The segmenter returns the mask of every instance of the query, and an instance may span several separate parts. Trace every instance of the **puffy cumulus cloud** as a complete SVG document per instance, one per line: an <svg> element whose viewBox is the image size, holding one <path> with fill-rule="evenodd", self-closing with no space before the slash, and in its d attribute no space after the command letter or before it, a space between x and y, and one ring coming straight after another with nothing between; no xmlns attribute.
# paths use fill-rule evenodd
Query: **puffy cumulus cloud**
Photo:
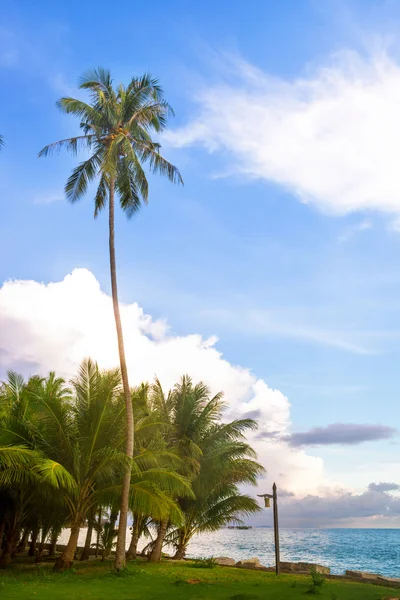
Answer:
<svg viewBox="0 0 400 600"><path fill-rule="evenodd" d="M304 202L312 203L325 212L341 215L354 211L377 210L393 214L400 213L400 172L398 168L398 157L400 149L400 65L383 52L366 59L353 52L343 52L332 57L327 65L294 80L275 78L236 57L225 59L224 74L213 84L209 79L197 95L199 106L198 116L186 126L167 135L167 140L177 146L203 144L210 152L221 151L233 160L226 171L271 181L286 187Z"/></svg>
<svg viewBox="0 0 400 600"><path fill-rule="evenodd" d="M251 437L260 459L267 469L269 482L275 480L287 490L298 493L316 492L320 485L326 485L322 459L310 456L302 449L290 448L286 441L269 439L268 434L275 432L283 438L290 432L290 406L288 400L280 391L272 389L262 380L255 377L249 370L230 364L215 347L216 338L204 339L199 335L175 336L170 334L166 322L151 319L136 303L121 305L121 315L124 331L126 351L131 384L137 384L144 380L151 381L156 373L165 388L172 386L183 373L189 373L194 380L204 379L214 393L223 389L228 403L226 417L254 416L258 421L261 429ZM27 375L37 372L45 374L52 369L69 378L79 363L86 355L96 359L101 367L112 367L118 364L117 345L110 297L102 291L94 275L85 269L77 269L59 282L46 284L30 281L8 281L0 290L0 356L3 372L8 368L18 369Z"/></svg>

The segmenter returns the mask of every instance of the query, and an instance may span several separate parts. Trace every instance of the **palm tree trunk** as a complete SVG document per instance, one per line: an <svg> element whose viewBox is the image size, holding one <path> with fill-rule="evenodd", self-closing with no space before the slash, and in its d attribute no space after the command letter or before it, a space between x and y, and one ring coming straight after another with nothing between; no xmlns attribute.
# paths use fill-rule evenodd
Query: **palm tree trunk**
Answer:
<svg viewBox="0 0 400 600"><path fill-rule="evenodd" d="M24 552L26 548L27 543L30 531L28 527L26 528L25 528L23 532L20 540L17 546L17 551L20 552Z"/></svg>
<svg viewBox="0 0 400 600"><path fill-rule="evenodd" d="M136 558L137 554L137 547L139 539L139 517L136 516L134 523L133 523L131 540L129 548L126 554L126 559L128 560L132 560Z"/></svg>
<svg viewBox="0 0 400 600"><path fill-rule="evenodd" d="M57 546L57 542L59 535L59 531L53 529L51 536L49 548L49 557L54 557L56 553Z"/></svg>
<svg viewBox="0 0 400 600"><path fill-rule="evenodd" d="M67 569L71 568L74 560L76 550L78 543L79 533L80 531L81 519L76 518L71 525L71 528L69 540L65 549L62 553L56 560L54 564L53 571L63 571Z"/></svg>
<svg viewBox="0 0 400 600"><path fill-rule="evenodd" d="M99 548L100 539L100 535L102 524L102 507L100 504L99 508L98 517L98 523L96 539L96 548L95 555L96 559L98 558Z"/></svg>
<svg viewBox="0 0 400 600"><path fill-rule="evenodd" d="M119 308L116 269L115 244L115 230L114 226L115 210L115 180L113 177L110 182L109 193L109 244L112 297L115 321L117 334L120 365L125 402L126 418L126 453L129 458L133 457L134 435L134 430L133 411L125 355L123 335ZM130 485L131 479L131 467L128 467L125 472L122 485L119 525L115 559L115 569L118 571L125 567L126 563L126 535L128 515Z"/></svg>
<svg viewBox="0 0 400 600"><path fill-rule="evenodd" d="M36 555L36 550L38 534L39 532L37 527L35 526L31 533L31 540L28 555L30 557L32 557Z"/></svg>
<svg viewBox="0 0 400 600"><path fill-rule="evenodd" d="M1 555L0 562L0 568L5 568L11 563L14 546L15 545L16 527L10 526L6 533L6 538L4 547Z"/></svg>
<svg viewBox="0 0 400 600"><path fill-rule="evenodd" d="M1 556L1 551L3 547L3 545L4 539L3 541L5 526L5 518L3 518L0 522L0 554Z"/></svg>
<svg viewBox="0 0 400 600"><path fill-rule="evenodd" d="M111 510L110 515L109 521L110 525L110 530L115 530L116 528L116 524L118 516L118 510Z"/></svg>
<svg viewBox="0 0 400 600"><path fill-rule="evenodd" d="M86 536L84 548L82 552L80 557L80 561L83 561L88 560L90 554L91 544L93 529L93 517L89 515L88 524L87 534Z"/></svg>
<svg viewBox="0 0 400 600"><path fill-rule="evenodd" d="M188 542L185 536L185 531L181 530L179 535L179 539L176 552L173 558L177 560L181 560L185 558Z"/></svg>
<svg viewBox="0 0 400 600"><path fill-rule="evenodd" d="M20 537L20 528L17 528L15 531L14 535L12 551L12 558L15 558L16 555L18 550L17 548L17 544Z"/></svg>
<svg viewBox="0 0 400 600"><path fill-rule="evenodd" d="M38 548L36 554L35 563L37 563L41 562L41 561L45 547L45 539L42 537L39 543Z"/></svg>
<svg viewBox="0 0 400 600"><path fill-rule="evenodd" d="M167 529L168 521L164 520L161 521L157 537L154 544L152 551L149 557L149 562L158 562L161 560L163 544Z"/></svg>

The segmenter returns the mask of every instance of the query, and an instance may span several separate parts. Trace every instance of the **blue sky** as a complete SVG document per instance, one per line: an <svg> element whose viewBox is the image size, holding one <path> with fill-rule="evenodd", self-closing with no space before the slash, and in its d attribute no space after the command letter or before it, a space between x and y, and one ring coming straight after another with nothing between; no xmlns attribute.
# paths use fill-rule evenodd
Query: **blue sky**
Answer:
<svg viewBox="0 0 400 600"><path fill-rule="evenodd" d="M91 197L72 207L63 199L63 185L75 160L65 155L39 160L36 153L47 143L76 133L78 124L58 112L54 102L62 95L77 95L76 79L87 68L100 65L110 68L116 81L147 71L158 77L176 114L163 144L164 152L181 170L186 185L181 189L152 177L149 206L129 222L117 217L121 301L136 302L155 319L167 319L171 335L184 336L193 333L219 337L217 348L230 363L245 367L290 398L292 431L303 431L336 423L377 424L396 428L400 420L398 389L400 334L400 237L396 204L397 174L368 180L377 160L396 149L385 144L375 157L365 152L349 115L349 135L356 145L333 133L342 126L339 97L354 91L360 78L363 94L369 84L382 98L381 81L394 81L399 56L396 38L400 23L400 6L395 2L252 1L187 2L181 1L141 3L136 6L122 0L115 11L106 2L4 2L0 41L0 69L6 92L1 95L2 132L7 144L1 156L0 280L60 281L75 268L84 267L94 274L105 292L109 292L106 218L93 219ZM398 447L394 437L352 446L326 444L317 449L332 479L350 486L355 474L360 490L374 473L396 474L393 456ZM300 135L302 110L289 129L295 103L304 101L305 109L327 99L323 85L338 102L328 129L331 161L318 161L322 133ZM262 108L264 99L276 102L276 121L285 122L276 134L283 143L278 147L269 140ZM196 134L198 123L206 124L206 133ZM368 129L368 113L359 130ZM303 147L305 165L298 166ZM384 54L390 65L378 62ZM349 151L349 161L338 160Z"/></svg>

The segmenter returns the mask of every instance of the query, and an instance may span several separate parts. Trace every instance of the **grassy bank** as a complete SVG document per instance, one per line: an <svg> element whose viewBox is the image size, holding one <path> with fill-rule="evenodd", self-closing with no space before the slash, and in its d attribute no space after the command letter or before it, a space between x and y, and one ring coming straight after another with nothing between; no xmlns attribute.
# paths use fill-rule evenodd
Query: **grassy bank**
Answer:
<svg viewBox="0 0 400 600"><path fill-rule="evenodd" d="M53 574L51 570L52 564L37 566L30 564L18 564L8 571L0 572L0 599L5 600L21 600L36 598L43 600L163 600L167 599L180 600L202 599L229 600L294 600L315 597L307 592L310 582L308 577L286 575L276 578L275 574L217 567L211 569L197 568L194 563L180 563L166 562L159 564L140 562L130 564L127 571L118 576L112 573L110 564L90 562L85 564L76 563L76 569L62 574ZM379 600L390 597L399 598L399 591L370 585L333 581L327 580L317 598L331 600Z"/></svg>

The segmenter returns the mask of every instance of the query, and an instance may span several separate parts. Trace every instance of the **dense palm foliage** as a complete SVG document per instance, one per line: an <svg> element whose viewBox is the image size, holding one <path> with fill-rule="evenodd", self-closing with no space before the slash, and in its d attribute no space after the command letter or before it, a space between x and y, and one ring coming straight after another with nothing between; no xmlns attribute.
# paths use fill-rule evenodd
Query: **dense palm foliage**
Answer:
<svg viewBox="0 0 400 600"><path fill-rule="evenodd" d="M184 459L178 470L191 481L194 497L177 496L176 500L182 513L182 522L175 526L172 512L163 519L153 519L156 531L155 539L148 545L150 561L159 561L164 543L177 545L177 556L183 556L191 537L196 533L218 529L230 522L238 522L240 517L257 512L259 508L255 500L241 493L237 486L246 483L254 485L257 477L265 471L255 460L254 452L244 438L244 431L257 427L255 422L248 419L222 423L222 413L224 406L221 393L212 396L208 387L202 382L194 385L188 376L184 376L166 395L158 379L146 392L146 408L158 417L163 424L162 436L168 448ZM148 525L148 515L134 514L130 555L135 557L138 538Z"/></svg>
<svg viewBox="0 0 400 600"><path fill-rule="evenodd" d="M6 566L18 550L24 549L30 540L30 554L40 561L46 542L50 542L49 554L53 557L58 536L64 527L70 530L67 546L55 561L55 569L69 568L75 558L80 529L89 524L82 558L87 558L93 546L104 556L113 550L123 470L129 460L132 474L129 492L129 506L133 519L131 544L127 553L128 559L136 556L138 540L142 534L152 539L147 549L149 560L159 560L164 543L175 544L178 556L184 556L189 541L195 533L213 530L260 510L257 503L238 489L239 484L254 484L257 476L263 472L243 434L256 425L252 420L239 420L228 423L222 421L222 394L212 396L206 385L201 382L195 385L186 375L168 393L164 393L159 381L130 390L130 399L135 415L135 445L132 460L124 452L125 430L125 404L119 370L101 371L92 360L84 360L76 376L69 384L52 373L46 378L34 376L25 382L17 373L10 373L0 389L0 525L1 565ZM92 531L97 531L97 542L92 541Z"/></svg>
<svg viewBox="0 0 400 600"><path fill-rule="evenodd" d="M87 72L81 79L80 88L90 93L90 103L70 97L61 98L57 105L63 112L76 116L80 122L81 135L59 141L46 146L38 156L45 156L54 151L65 149L76 155L79 149L90 153L72 172L65 186L65 192L70 203L79 200L86 192L90 183L96 179L98 183L95 198L95 218L109 204L109 246L112 295L125 404L126 432L126 454L131 459L134 451L134 423L118 298L115 247L115 194L122 209L129 218L148 200L148 183L145 168L166 177L174 183L183 183L178 169L161 156L159 143L152 140L152 133L159 133L165 128L171 108L163 98L163 93L157 81L147 74L141 77L134 77L127 86L121 84L115 88L109 71L99 68ZM116 555L116 569L123 568L125 561L125 541L131 472L129 460L124 473L121 498L120 523Z"/></svg>

